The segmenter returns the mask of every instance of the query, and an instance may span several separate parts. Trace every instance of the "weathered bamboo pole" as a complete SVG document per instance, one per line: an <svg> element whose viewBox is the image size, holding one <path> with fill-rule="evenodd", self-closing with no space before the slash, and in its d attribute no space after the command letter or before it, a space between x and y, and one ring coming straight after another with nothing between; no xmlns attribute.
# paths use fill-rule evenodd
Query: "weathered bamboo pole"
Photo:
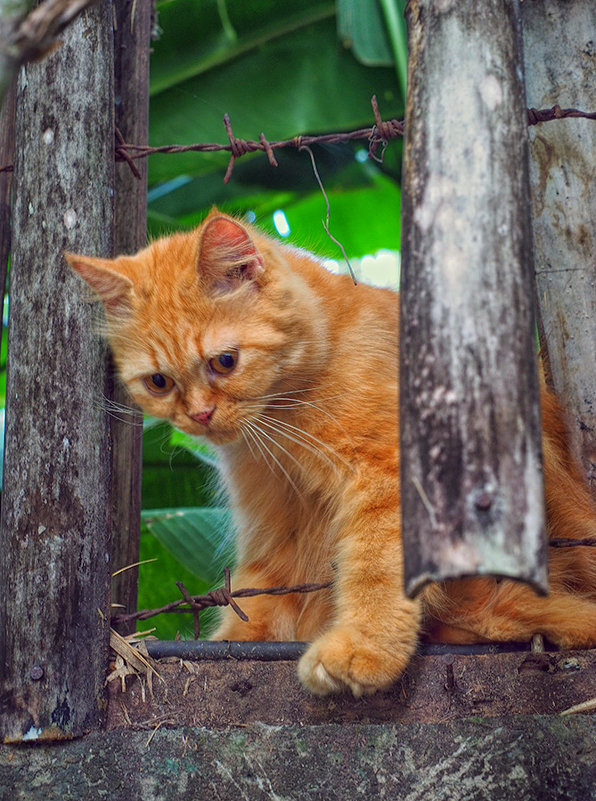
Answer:
<svg viewBox="0 0 596 801"><path fill-rule="evenodd" d="M552 381L566 408L573 450L596 497L596 123L586 119L569 119L530 128L530 167L537 288L542 328L545 338ZM523 5L524 54L528 105L540 108L556 105L596 111L596 54L594 41L596 32L596 4L591 0L575 0L565 3L548 0L534 0Z"/></svg>
<svg viewBox="0 0 596 801"><path fill-rule="evenodd" d="M122 572L116 572L138 562L140 527L142 447L142 414L114 415L111 419L114 465L113 469L114 485L112 561L116 573L112 583L112 600L119 605L119 611L135 612L137 607L138 568L130 568ZM121 0L116 7L116 23L114 35L115 70L116 125L125 142L148 143L149 74L150 37L153 7L151 3L139 3L134 0ZM121 161L116 167L115 220L115 253L134 253L146 244L147 188L147 160L138 160L135 166L140 177L135 177L128 164ZM118 403L129 404L130 400L119 383L115 380L109 396ZM135 623L119 629L123 633L129 633L135 629Z"/></svg>
<svg viewBox="0 0 596 801"><path fill-rule="evenodd" d="M401 319L401 383L402 499L407 591L412 595L428 581L474 574L495 574L525 579L544 591L546 580L538 395L534 331L531 236L529 213L526 117L517 0L444 0L412 0L409 5L409 64L404 171Z"/></svg>
<svg viewBox="0 0 596 801"><path fill-rule="evenodd" d="M111 470L109 423L101 400L108 381L106 351L95 333L93 304L84 302L79 284L63 262L62 250L84 250L107 256L112 251L114 167L113 149L112 4L105 1L79 17L63 36L63 45L44 61L23 68L18 80L9 338L6 444L0 537L0 696L3 702L0 730L3 741L58 739L79 735L101 724L105 713L104 688L108 650L109 621Z"/></svg>

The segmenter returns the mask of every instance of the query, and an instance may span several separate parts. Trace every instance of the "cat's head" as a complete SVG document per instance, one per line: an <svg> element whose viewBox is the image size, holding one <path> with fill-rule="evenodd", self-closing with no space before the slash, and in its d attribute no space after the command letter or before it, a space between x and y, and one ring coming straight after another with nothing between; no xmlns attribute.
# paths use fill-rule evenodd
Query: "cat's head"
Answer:
<svg viewBox="0 0 596 801"><path fill-rule="evenodd" d="M323 317L317 311L317 296L290 263L304 258L238 221L214 210L196 230L157 240L134 256L123 256L113 260L66 254L70 266L84 279L102 301L105 314L105 330L120 376L137 406L150 415L170 420L175 427L193 435L206 435L215 445L241 439L243 426L267 406L272 396L308 387L324 357L325 330Z"/></svg>

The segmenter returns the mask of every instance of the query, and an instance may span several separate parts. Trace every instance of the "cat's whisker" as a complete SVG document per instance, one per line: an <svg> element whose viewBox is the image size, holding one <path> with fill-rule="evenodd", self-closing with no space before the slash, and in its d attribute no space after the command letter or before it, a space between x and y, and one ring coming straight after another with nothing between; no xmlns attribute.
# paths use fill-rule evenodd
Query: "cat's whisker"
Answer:
<svg viewBox="0 0 596 801"><path fill-rule="evenodd" d="M336 469L338 468L337 461L348 467L352 466L329 445L308 432L303 430L284 421L262 414L259 418L263 424L322 459L323 459ZM336 461L330 457L334 456Z"/></svg>
<svg viewBox="0 0 596 801"><path fill-rule="evenodd" d="M257 456L254 449L253 444L253 440L252 442L251 436L247 430L241 425L240 429L242 437L250 452L254 460L257 461Z"/></svg>
<svg viewBox="0 0 596 801"><path fill-rule="evenodd" d="M129 413L134 413L138 411L138 409L109 397L106 395L102 395L102 401L107 404L113 407L118 408Z"/></svg>
<svg viewBox="0 0 596 801"><path fill-rule="evenodd" d="M300 491L291 476L281 462L275 455L269 446L263 440L263 438L267 439L280 449L284 453L301 468L300 462L273 438L265 432L255 423L255 419L249 422L245 420L243 425L247 425L252 432L257 435L257 439L270 456L274 462L281 471L298 496L301 497Z"/></svg>
<svg viewBox="0 0 596 801"><path fill-rule="evenodd" d="M298 394L306 392L315 391L321 387L315 386L311 386L301 389L296 389L288 390L276 393L272 393L251 398L253 400L264 400L272 398L282 397L292 394L290 395Z"/></svg>
<svg viewBox="0 0 596 801"><path fill-rule="evenodd" d="M350 437L344 427L339 424L335 416L320 406L310 401L306 401L296 398L287 398L287 403L270 403L264 408L274 410L281 410L302 407L309 407L315 409L337 425L349 441ZM263 417L264 410L259 406L246 406L246 411L257 411L259 418ZM322 401L331 400L340 396L339 394L323 398Z"/></svg>
<svg viewBox="0 0 596 801"><path fill-rule="evenodd" d="M285 409L303 407L309 407L315 409L323 414L336 423L336 419L331 413L312 401L307 401L299 398L287 397L285 398L273 399L266 403L266 407L273 409ZM341 396L339 394L320 399L323 401L332 400ZM245 406L248 410L262 408L259 406L249 406ZM263 396L264 401L267 396Z"/></svg>
<svg viewBox="0 0 596 801"><path fill-rule="evenodd" d="M104 412L112 418L126 425L142 426L143 422L137 410L117 402L104 396L100 401L94 401L94 408L98 409Z"/></svg>
<svg viewBox="0 0 596 801"><path fill-rule="evenodd" d="M249 422L250 421L244 420L241 425L242 430L248 435L256 447L269 470L273 473L275 473L275 469L270 460L273 456L269 450L270 449L265 450L258 434L258 433ZM255 452L251 449L252 456L256 459Z"/></svg>

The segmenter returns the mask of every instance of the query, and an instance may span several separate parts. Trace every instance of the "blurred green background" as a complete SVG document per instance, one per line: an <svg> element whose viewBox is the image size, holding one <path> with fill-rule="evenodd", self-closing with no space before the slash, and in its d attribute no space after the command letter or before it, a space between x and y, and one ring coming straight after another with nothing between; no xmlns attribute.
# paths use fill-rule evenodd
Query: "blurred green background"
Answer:
<svg viewBox="0 0 596 801"><path fill-rule="evenodd" d="M298 135L343 132L371 126L374 121L370 98L376 94L383 119L403 118L405 83L405 27L402 0L303 0L300 4L266 0L166 0L158 3L151 64L150 145L227 142L222 116L229 114L235 137L256 140L262 131L270 141L289 139ZM229 153L154 155L149 158L148 230L151 237L196 225L215 204L224 211L240 214L267 231L332 260L332 269L346 270L340 250L323 229L326 208L308 153L287 148L275 151L279 167L273 168L264 154L251 154L236 160L231 180L224 185ZM233 559L225 508L218 505L213 454L161 423L145 421L141 559L158 559L139 568L139 608L157 607L179 597L175 582L182 580L192 594L200 594L222 583L223 567ZM316 164L330 202L330 229L360 273L375 272L374 256L381 250L387 253L377 273L392 270L389 280L396 285L400 232L399 228L401 141L393 140L385 150L382 163L368 158L368 141L313 147ZM192 637L192 616L163 615L141 624L155 626L160 638ZM201 636L207 636L214 617L210 610L201 613Z"/></svg>

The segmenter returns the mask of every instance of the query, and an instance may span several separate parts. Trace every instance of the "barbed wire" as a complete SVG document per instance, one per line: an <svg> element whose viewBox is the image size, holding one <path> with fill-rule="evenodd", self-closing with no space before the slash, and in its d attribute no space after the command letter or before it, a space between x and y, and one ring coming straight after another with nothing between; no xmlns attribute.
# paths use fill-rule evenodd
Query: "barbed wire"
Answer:
<svg viewBox="0 0 596 801"><path fill-rule="evenodd" d="M262 152L267 155L271 166L279 166L273 151L286 148L298 149L317 144L334 144L360 140L367 140L369 144L369 157L379 161L383 159L376 154L379 147L385 148L390 140L403 136L405 132L405 123L396 119L384 121L381 117L376 96L372 96L371 101L375 122L371 126L347 132L330 133L319 135L299 135L283 140L269 141L262 132L257 140L245 140L234 136L229 114L224 115L223 122L228 138L228 143L201 143L186 145L164 145L156 147L127 143L119 129L115 128L115 158L117 162L126 161L135 176L140 179L141 175L134 164L135 160L158 154L164 155L193 152L230 152L230 158L223 182L228 182L232 174L236 159L249 153ZM562 109L558 104L549 109L527 108L528 125L532 126L546 122L568 118L581 118L596 120L596 112L586 112L573 108ZM0 172L13 171L13 165L0 166Z"/></svg>
<svg viewBox="0 0 596 801"><path fill-rule="evenodd" d="M266 588L244 588L232 591L230 569L224 567L224 586L203 595L191 595L182 581L175 583L183 597L158 608L137 610L136 612L113 615L110 622L114 626L122 625L135 621L147 620L160 614L185 613L193 614L195 639L199 639L200 633L199 612L207 608L231 606L234 611L243 621L248 622L249 618L234 599L268 595L278 596L295 593L305 594L331 588L333 582L319 583L309 583L292 586L278 586ZM556 538L549 540L548 545L555 548L572 547L596 547L596 536L582 539Z"/></svg>
<svg viewBox="0 0 596 801"><path fill-rule="evenodd" d="M175 582L181 593L182 598L155 609L144 609L136 612L119 614L111 616L111 625L116 626L135 621L146 620L157 615L167 613L192 613L194 621L194 633L197 640L200 635L199 612L206 608L231 606L234 611L244 622L248 622L248 617L236 602L235 598L244 598L265 595L279 596L294 593L309 593L332 587L332 581L320 584L302 584L289 587L281 586L266 588L244 588L232 591L230 573L229 568L224 568L224 586L203 595L190 595L183 582Z"/></svg>
<svg viewBox="0 0 596 801"><path fill-rule="evenodd" d="M123 141L121 133L117 131L116 160L127 162L135 174L140 177L133 164L134 160L156 154L169 154L191 152L219 152L226 151L231 153L224 179L224 184L228 182L232 174L236 159L248 153L263 152L267 154L271 166L278 166L273 150L291 147L299 150L314 144L332 144L358 140L367 140L369 144L369 157L379 161L383 159L375 154L381 144L384 150L390 140L405 135L405 121L394 119L384 121L380 114L377 98L373 94L371 101L375 122L372 126L348 132L332 133L315 136L300 135L288 139L270 142L262 131L258 141L239 139L234 136L229 115L225 113L223 121L229 142L225 144L209 143L185 145L167 145L156 147L128 144ZM562 109L558 104L549 109L527 108L528 126L565 118L577 118L596 119L596 113L582 111L574 108Z"/></svg>

